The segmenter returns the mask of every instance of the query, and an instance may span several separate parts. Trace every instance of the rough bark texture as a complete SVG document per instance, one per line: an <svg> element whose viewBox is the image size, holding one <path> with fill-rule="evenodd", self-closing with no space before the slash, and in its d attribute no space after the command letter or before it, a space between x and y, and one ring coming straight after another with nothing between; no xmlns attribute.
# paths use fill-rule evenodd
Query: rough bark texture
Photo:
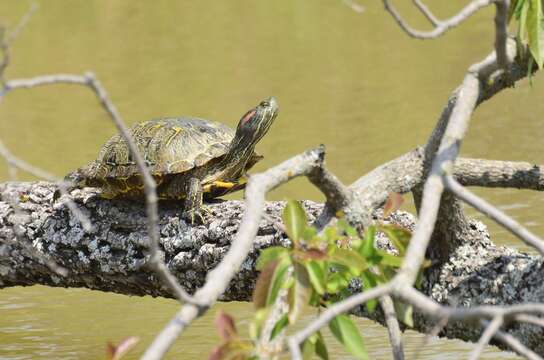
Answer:
<svg viewBox="0 0 544 360"><path fill-rule="evenodd" d="M93 230L87 233L62 201L52 203L53 186L49 183L0 183L0 287L41 284L64 287L82 287L131 295L173 296L145 266L147 241L144 203L100 200L91 189L77 190L72 193L76 203L93 223ZM493 245L483 224L471 220L464 230L465 241L453 250L447 262L434 264L424 283L424 291L437 301L446 304L469 306L480 304L508 304L544 301L542 258L510 249ZM209 205L213 214L206 225L190 227L181 218L178 203L160 203L160 222L161 242L167 265L185 288L192 292L204 283L206 273L220 261L237 229L245 205L239 201L228 201ZM262 222L252 251L221 300L248 300L251 296L256 275L254 268L259 249L273 245L288 245L289 241L277 229L284 203L280 202L268 202L265 207L267 216ZM542 330L531 325L516 326L509 330L526 344L543 355ZM480 325L455 323L445 328L442 334L449 337L475 341L480 334ZM33 248L69 271L68 277L60 276L33 255L29 248ZM307 201L303 201L311 222L322 211L323 205ZM412 227L415 218L405 213L396 213L388 220ZM432 325L428 319L416 315L415 328L420 331L428 331ZM14 207L15 199L20 203Z"/></svg>

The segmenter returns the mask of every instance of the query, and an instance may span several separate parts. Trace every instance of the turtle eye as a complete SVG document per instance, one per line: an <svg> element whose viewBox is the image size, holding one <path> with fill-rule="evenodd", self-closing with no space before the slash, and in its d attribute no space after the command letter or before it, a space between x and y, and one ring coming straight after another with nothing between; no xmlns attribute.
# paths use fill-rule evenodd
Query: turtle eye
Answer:
<svg viewBox="0 0 544 360"><path fill-rule="evenodd" d="M270 106L270 102L265 100L266 101L263 101L259 104L262 106L266 107Z"/></svg>

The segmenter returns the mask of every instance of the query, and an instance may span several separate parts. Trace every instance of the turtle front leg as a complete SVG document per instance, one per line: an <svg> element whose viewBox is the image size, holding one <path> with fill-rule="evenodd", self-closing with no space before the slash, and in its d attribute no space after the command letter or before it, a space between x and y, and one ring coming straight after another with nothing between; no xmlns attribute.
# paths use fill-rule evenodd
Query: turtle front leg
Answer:
<svg viewBox="0 0 544 360"><path fill-rule="evenodd" d="M195 224L195 219L198 217L201 223L204 223L204 218L202 214L203 208L203 194L202 187L198 178L192 177L187 183L185 192L186 196L184 204L184 210L183 217L190 221L191 224Z"/></svg>

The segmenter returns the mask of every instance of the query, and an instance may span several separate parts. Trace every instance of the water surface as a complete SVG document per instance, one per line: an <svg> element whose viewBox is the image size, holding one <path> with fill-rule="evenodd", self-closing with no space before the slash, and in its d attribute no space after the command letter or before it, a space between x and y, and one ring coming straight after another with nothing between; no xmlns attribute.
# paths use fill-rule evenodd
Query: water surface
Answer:
<svg viewBox="0 0 544 360"><path fill-rule="evenodd" d="M127 123L163 116L189 115L219 120L233 127L244 112L266 96L275 95L281 104L281 115L257 148L267 158L257 167L256 172L322 143L327 145L327 166L348 184L373 168L408 151L425 142L450 92L459 84L467 67L490 52L493 42L493 9L486 9L458 29L436 41L424 42L407 38L383 10L380 2L366 1L364 14L355 13L338 0L219 1L183 1L125 2L73 0L69 2L44 1L14 45L7 78L26 77L43 74L96 72ZM133 334L143 338L140 351L177 310L176 302L170 300L121 296L79 289L55 289L36 287L0 290L0 359L93 359L103 357L105 344ZM59 176L93 159L102 143L115 132L113 126L88 89L65 85L11 93L0 105L0 133L7 146L18 156ZM532 89L525 81L481 106L474 117L461 154L465 156L543 163L541 118L544 111L542 77L537 75ZM544 209L543 197L538 193L514 190L487 190L478 192L538 234L544 233L541 215ZM213 312L196 322L170 352L169 358L202 359L217 341L212 324ZM472 346L458 341L433 340L422 348L423 336L410 332L405 334L408 359L420 349L419 359L442 359L466 357ZM358 320L373 358L390 359L386 331L368 321ZM290 198L323 200L306 180L297 180L271 193L270 199ZM27 8L27 2L0 0L2 20L12 25ZM246 303L219 304L238 318L245 329L253 309ZM500 228L488 222L495 242L524 249L522 245ZM451 14L459 4L431 1L439 15ZM407 6L402 6L415 25L425 25ZM484 358L512 357L489 348ZM332 347L336 359L350 358L337 347ZM7 167L0 165L0 182L8 179ZM31 176L20 172L19 180L32 180Z"/></svg>

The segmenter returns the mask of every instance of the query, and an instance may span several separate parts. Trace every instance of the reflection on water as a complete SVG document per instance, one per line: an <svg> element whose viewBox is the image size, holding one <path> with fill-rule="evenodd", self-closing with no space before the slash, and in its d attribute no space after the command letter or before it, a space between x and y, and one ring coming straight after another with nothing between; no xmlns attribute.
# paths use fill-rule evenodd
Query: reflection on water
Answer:
<svg viewBox="0 0 544 360"><path fill-rule="evenodd" d="M327 144L327 165L347 184L383 162L398 156L425 141L450 91L458 85L468 65L488 53L493 43L492 23L493 9L484 10L464 26L436 41L424 42L408 39L384 12L379 2L365 2L366 12L357 15L340 1L323 0L269 1L232 0L219 2L190 1L121 2L72 0L69 7L65 2L44 2L14 45L8 78L25 77L46 73L95 71L128 123L160 116L189 115L213 119L234 125L250 104L271 94L280 99L281 115L257 149L267 157L257 167L257 171L320 143ZM35 287L0 290L0 357L12 359L47 358L102 358L105 342L136 334L143 338L139 351L176 311L176 303L165 299L135 298L87 291ZM65 85L11 93L0 105L0 135L15 154L60 176L94 158L100 145L113 134L114 128L87 89ZM525 82L482 105L475 116L463 148L464 156L544 162L539 144L544 131L538 119L544 108L539 74L532 89ZM542 196L525 190L478 190L479 193L537 233L544 233ZM196 322L177 344L173 353L186 359L202 359L214 342L210 315ZM419 353L422 359L465 357L471 346L459 342L434 340ZM390 358L384 329L361 320L368 346L374 358ZM304 180L298 180L275 191L270 198L323 198ZM10 25L25 11L28 3L0 0L1 15ZM231 303L222 305L242 320L250 317L251 308L247 304ZM502 229L491 225L494 241L523 248ZM407 332L409 355L421 347L422 336ZM434 2L439 14L449 14L459 5L454 2ZM0 182L7 179L6 167L0 167ZM350 358L335 347L336 358ZM424 25L423 19L413 17L414 25ZM487 358L501 356L491 348ZM22 180L32 179L25 174L19 174Z"/></svg>

